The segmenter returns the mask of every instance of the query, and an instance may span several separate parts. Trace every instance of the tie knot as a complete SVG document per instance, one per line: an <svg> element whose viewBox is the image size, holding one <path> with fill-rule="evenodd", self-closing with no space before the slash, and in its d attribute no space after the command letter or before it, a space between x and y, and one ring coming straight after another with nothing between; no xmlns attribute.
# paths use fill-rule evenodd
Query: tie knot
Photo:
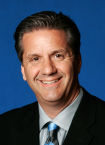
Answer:
<svg viewBox="0 0 105 145"><path fill-rule="evenodd" d="M51 122L48 124L48 129L49 133L51 131L57 130L59 128L55 123Z"/></svg>
<svg viewBox="0 0 105 145"><path fill-rule="evenodd" d="M45 144L43 145L59 145L57 138L57 134L59 127L55 124L53 122L49 122L48 127L48 137Z"/></svg>

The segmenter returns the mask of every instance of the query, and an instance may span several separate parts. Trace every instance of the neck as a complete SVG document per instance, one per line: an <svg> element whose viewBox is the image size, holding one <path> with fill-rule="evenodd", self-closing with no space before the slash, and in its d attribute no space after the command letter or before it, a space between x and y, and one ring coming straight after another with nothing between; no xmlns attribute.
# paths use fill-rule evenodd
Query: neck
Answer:
<svg viewBox="0 0 105 145"><path fill-rule="evenodd" d="M44 102L44 104L40 104L47 115L52 119L53 119L63 110L73 102L77 97L80 91L80 86L79 85L75 85L77 86L70 92L68 98L67 96L66 99L63 99L57 102L50 102L45 104ZM62 97L64 98L66 97L64 97Z"/></svg>

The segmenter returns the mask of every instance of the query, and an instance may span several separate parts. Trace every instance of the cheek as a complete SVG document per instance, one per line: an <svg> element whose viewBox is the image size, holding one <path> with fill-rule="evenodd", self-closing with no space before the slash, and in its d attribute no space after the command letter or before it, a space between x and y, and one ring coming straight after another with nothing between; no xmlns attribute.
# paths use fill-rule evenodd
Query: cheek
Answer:
<svg viewBox="0 0 105 145"><path fill-rule="evenodd" d="M25 70L26 78L31 80L35 80L39 73L39 68L37 67L32 66L28 66Z"/></svg>
<svg viewBox="0 0 105 145"><path fill-rule="evenodd" d="M64 63L59 65L59 70L61 70L63 74L67 77L68 77L72 76L74 71L73 72L74 68L73 70L73 64L69 62L68 63Z"/></svg>

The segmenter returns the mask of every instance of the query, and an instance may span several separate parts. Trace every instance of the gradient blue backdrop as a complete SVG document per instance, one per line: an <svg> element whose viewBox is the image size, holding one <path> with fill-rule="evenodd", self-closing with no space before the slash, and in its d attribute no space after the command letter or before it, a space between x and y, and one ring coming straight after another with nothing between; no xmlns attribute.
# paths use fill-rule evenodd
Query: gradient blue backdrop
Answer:
<svg viewBox="0 0 105 145"><path fill-rule="evenodd" d="M81 43L82 63L82 67L81 72L79 78L81 85L85 87L88 91L100 98L105 100L105 0L7 0L0 0L0 114L7 111L30 103L36 100L35 96L31 90L28 86L26 82L23 81L20 69L20 63L18 60L16 53L14 49L14 45L13 34L18 23L25 17L35 12L46 10L53 10L58 12L61 11L66 14L70 16L75 21L79 28L81 33Z"/></svg>

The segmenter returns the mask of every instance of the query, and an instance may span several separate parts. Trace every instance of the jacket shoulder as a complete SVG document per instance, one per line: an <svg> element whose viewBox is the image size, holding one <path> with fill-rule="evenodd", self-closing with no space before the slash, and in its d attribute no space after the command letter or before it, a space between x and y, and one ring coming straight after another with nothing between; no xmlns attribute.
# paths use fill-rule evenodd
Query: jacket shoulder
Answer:
<svg viewBox="0 0 105 145"><path fill-rule="evenodd" d="M14 120L18 121L18 120L23 118L28 115L33 113L34 112L38 112L38 104L39 103L35 102L34 103L26 105L27 106L22 106L22 107L11 110L0 115L0 124L2 120L3 121L7 121L6 120L8 121L10 120L13 121L11 120L16 121Z"/></svg>
<svg viewBox="0 0 105 145"><path fill-rule="evenodd" d="M103 118L105 118L105 101L100 99L100 98L97 97L92 95L85 90L83 90L84 92L84 96L86 101L88 101L88 105L89 104L92 110L92 108L95 109L96 113L99 117L100 120L101 116Z"/></svg>

